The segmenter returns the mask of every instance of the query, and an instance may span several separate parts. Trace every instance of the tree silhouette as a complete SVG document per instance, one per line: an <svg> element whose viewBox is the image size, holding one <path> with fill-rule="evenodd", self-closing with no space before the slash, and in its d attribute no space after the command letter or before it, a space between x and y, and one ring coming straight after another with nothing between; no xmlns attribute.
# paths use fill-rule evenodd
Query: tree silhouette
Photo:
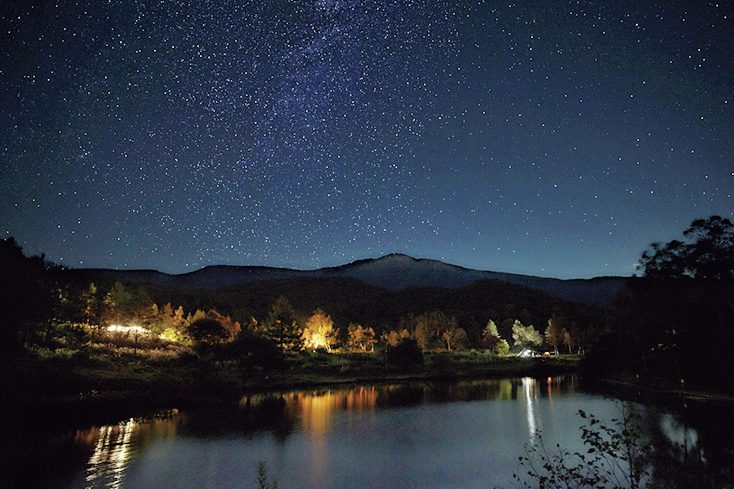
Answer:
<svg viewBox="0 0 734 489"><path fill-rule="evenodd" d="M706 279L734 279L734 226L730 220L715 215L705 219L695 219L683 233L684 240L673 240L664 245L657 243L653 243L650 250L644 252L637 268L643 271L645 277L663 279L695 278Z"/></svg>
<svg viewBox="0 0 734 489"><path fill-rule="evenodd" d="M612 336L605 340L605 348L596 348L591 363L599 368L629 370L642 375L657 376L689 385L734 385L732 377L721 373L734 370L734 327L734 226L730 220L715 215L705 219L695 219L683 233L683 240L673 240L664 245L657 243L642 254L639 265L644 277L631 280L618 303L619 317Z"/></svg>
<svg viewBox="0 0 734 489"><path fill-rule="evenodd" d="M296 314L294 309L290 303L284 296L280 296L274 302L263 325L264 333L266 337L272 341L282 350L287 350L296 351L302 349L302 331L296 320Z"/></svg>
<svg viewBox="0 0 734 489"><path fill-rule="evenodd" d="M20 246L12 237L5 239L0 239L0 302L3 306L3 313L0 317L0 350L6 350L15 349L24 341L24 337L31 327L46 321L51 316L52 302L51 286L47 272L50 265L46 263L43 257L25 257Z"/></svg>

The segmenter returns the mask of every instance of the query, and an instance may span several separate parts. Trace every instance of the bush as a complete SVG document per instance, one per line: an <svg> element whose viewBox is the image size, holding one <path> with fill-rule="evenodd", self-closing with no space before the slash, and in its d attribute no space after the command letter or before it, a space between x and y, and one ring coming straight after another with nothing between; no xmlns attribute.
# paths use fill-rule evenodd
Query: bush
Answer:
<svg viewBox="0 0 734 489"><path fill-rule="evenodd" d="M636 489L658 487L658 485L650 483L650 471L653 454L653 448L643 440L640 425L640 416L631 406L623 405L621 419L613 419L611 425L605 424L593 415L588 415L583 411L578 411L579 416L586 421L586 425L580 427L584 450L573 452L557 445L556 450L545 448L540 437L539 445L531 445L526 448L527 456L520 457L521 465L528 469L526 473L530 480L524 480L517 474L513 475L514 480L521 483L521 487L554 487L595 488L608 487Z"/></svg>
<svg viewBox="0 0 734 489"><path fill-rule="evenodd" d="M228 336L228 332L224 329L219 321L213 319L205 318L194 321L190 326L188 332L194 342L197 349L201 352L207 351L211 346L222 343Z"/></svg>
<svg viewBox="0 0 734 489"><path fill-rule="evenodd" d="M237 336L234 341L224 347L226 355L230 358L237 360L242 368L249 370L255 367L264 367L271 368L283 366L284 360L282 351L271 341L263 337L250 334L241 331Z"/></svg>
<svg viewBox="0 0 734 489"><path fill-rule="evenodd" d="M406 368L423 364L424 360L423 353L415 339L409 338L404 338L394 347L389 347L386 351L386 359L388 366L402 368Z"/></svg>

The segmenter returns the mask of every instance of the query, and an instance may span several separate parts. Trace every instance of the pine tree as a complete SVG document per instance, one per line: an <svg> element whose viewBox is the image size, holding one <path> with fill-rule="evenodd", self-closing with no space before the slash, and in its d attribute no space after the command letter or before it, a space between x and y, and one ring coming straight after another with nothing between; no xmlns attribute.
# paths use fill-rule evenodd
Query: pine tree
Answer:
<svg viewBox="0 0 734 489"><path fill-rule="evenodd" d="M303 348L302 336L302 330L297 322L295 310L290 303L285 297L280 296L275 301L263 325L264 335L276 344L282 350L297 351Z"/></svg>

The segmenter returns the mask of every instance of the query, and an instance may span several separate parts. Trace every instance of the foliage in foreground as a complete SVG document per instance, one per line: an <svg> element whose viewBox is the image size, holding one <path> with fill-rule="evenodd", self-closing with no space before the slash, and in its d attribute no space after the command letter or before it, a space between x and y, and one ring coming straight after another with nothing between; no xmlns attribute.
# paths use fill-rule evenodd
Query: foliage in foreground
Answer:
<svg viewBox="0 0 734 489"><path fill-rule="evenodd" d="M642 442L639 426L639 414L625 406L621 420L613 419L612 426L605 425L595 415L579 410L578 415L587 422L580 428L585 452L571 452L557 444L555 450L548 451L541 440L538 445L532 445L527 448L526 456L520 457L521 464L526 468L530 481L524 480L521 487L534 487L535 482L540 488L590 488L639 489L648 475L648 468L652 453L651 446Z"/></svg>
<svg viewBox="0 0 734 489"><path fill-rule="evenodd" d="M270 481L266 465L263 461L258 464L256 480L257 480L257 489L278 489L278 484L277 480Z"/></svg>
<svg viewBox="0 0 734 489"><path fill-rule="evenodd" d="M687 446L671 441L668 437L642 432L641 416L635 408L626 404L621 407L622 418L611 420L611 424L606 424L593 415L580 410L577 414L586 422L580 428L584 449L574 452L558 445L549 450L539 436L539 443L526 447L526 455L518 458L525 473L512 475L516 485L525 488L537 487L543 489L563 488L568 489L676 489L733 488L731 469L721 463L713 452L704 457L702 448L694 444Z"/></svg>

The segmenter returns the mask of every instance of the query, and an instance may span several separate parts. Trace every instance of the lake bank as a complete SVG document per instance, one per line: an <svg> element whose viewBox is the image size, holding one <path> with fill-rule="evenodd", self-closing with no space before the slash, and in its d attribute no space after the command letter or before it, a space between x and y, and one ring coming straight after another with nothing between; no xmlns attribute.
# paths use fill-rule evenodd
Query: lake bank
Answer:
<svg viewBox="0 0 734 489"><path fill-rule="evenodd" d="M615 395L637 399L643 398L649 401L657 399L667 404L675 400L685 402L708 404L714 404L734 406L734 393L709 387L693 386L663 378L643 378L624 373L601 377L589 378L590 384L597 388L609 391Z"/></svg>
<svg viewBox="0 0 734 489"><path fill-rule="evenodd" d="M426 354L424 364L398 370L387 366L379 353L301 353L287 356L281 369L243 371L236 363L194 356L160 362L147 362L131 355L111 356L79 355L68 358L45 358L29 353L3 358L0 388L5 394L0 409L12 419L43 413L50 424L66 419L107 419L121 414L128 416L163 408L224 404L234 404L246 393L367 383L396 383L412 381L452 381L466 379L557 375L577 371L579 363L578 357L520 359L516 357L496 357L477 352L431 352Z"/></svg>

